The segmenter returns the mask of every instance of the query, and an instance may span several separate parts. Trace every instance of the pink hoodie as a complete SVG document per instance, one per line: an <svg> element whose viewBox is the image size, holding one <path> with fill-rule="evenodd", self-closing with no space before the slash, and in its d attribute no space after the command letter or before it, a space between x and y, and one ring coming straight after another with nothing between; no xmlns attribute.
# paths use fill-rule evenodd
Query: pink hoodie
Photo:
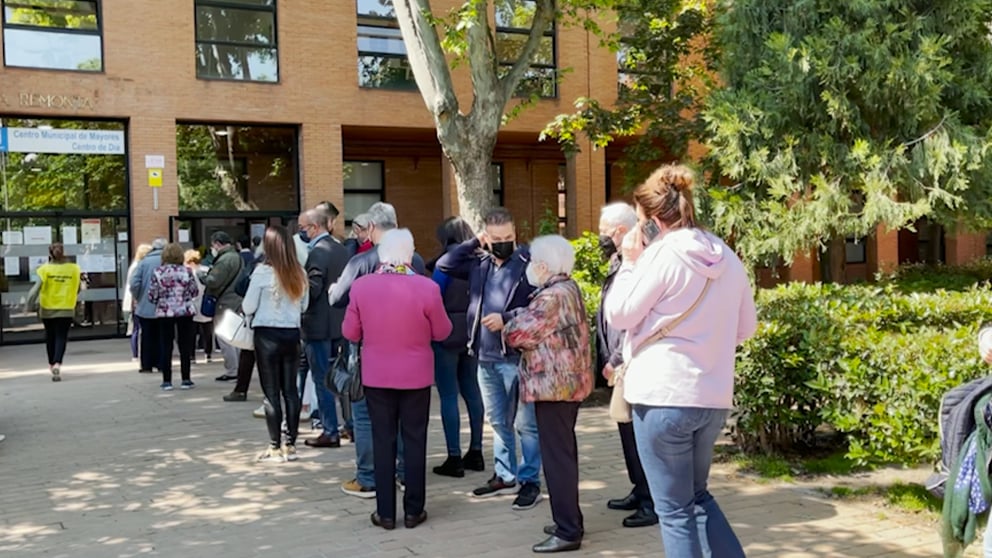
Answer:
<svg viewBox="0 0 992 558"><path fill-rule="evenodd" d="M623 349L624 361L628 363L625 379L625 399L633 404L729 409L732 405L736 346L753 334L756 328L756 313L751 285L742 262L722 240L700 229L680 229L666 234L646 248L635 264L623 264L604 303L605 316L611 326L626 331ZM661 327L672 322L689 309L702 292L707 278L712 280L709 290L698 306L664 339L645 347L631 360L631 352Z"/></svg>

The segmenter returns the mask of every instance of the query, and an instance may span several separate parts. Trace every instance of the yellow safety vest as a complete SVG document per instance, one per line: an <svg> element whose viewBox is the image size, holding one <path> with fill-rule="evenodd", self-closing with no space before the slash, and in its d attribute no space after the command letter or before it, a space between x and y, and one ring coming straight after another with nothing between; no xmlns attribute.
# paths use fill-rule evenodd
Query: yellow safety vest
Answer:
<svg viewBox="0 0 992 558"><path fill-rule="evenodd" d="M39 267L36 272L41 281L39 300L40 308L48 310L73 310L76 306L80 283L81 272L79 266L74 263L48 263Z"/></svg>

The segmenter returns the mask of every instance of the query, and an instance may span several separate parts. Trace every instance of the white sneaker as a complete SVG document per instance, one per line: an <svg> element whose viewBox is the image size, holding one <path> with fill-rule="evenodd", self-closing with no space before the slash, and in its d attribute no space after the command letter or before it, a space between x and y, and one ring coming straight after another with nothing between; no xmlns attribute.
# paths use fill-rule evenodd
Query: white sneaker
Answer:
<svg viewBox="0 0 992 558"><path fill-rule="evenodd" d="M5 435L0 434L0 442L3 442L5 439Z"/></svg>
<svg viewBox="0 0 992 558"><path fill-rule="evenodd" d="M281 448L272 448L270 447L261 453L258 457L258 462L265 463L284 463L286 460Z"/></svg>
<svg viewBox="0 0 992 558"><path fill-rule="evenodd" d="M265 408L264 404L258 408L253 411L252 414L255 418L258 418L262 419L266 418Z"/></svg>

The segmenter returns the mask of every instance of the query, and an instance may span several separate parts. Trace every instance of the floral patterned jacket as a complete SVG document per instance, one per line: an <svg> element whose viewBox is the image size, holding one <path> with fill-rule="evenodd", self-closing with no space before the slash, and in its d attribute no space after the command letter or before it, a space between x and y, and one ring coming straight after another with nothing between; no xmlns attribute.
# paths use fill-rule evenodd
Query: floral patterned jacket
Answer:
<svg viewBox="0 0 992 558"><path fill-rule="evenodd" d="M528 307L512 311L510 320L504 324L503 334L507 344L521 351L520 380L520 397L524 403L539 401L583 401L593 389L590 332L580 288L569 276L560 275L552 278L539 290L535 292Z"/></svg>
<svg viewBox="0 0 992 558"><path fill-rule="evenodd" d="M167 264L158 267L154 270L151 279L148 296L149 300L155 307L155 318L164 318L193 316L196 314L195 301L198 295L198 285L192 271L183 265Z"/></svg>

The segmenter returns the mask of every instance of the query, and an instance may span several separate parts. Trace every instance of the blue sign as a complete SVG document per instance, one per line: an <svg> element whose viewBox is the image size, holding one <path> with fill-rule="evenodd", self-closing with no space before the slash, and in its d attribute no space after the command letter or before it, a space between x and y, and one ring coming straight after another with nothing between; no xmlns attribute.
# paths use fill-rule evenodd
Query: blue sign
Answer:
<svg viewBox="0 0 992 558"><path fill-rule="evenodd" d="M8 152L7 130L6 128L0 127L0 152Z"/></svg>

